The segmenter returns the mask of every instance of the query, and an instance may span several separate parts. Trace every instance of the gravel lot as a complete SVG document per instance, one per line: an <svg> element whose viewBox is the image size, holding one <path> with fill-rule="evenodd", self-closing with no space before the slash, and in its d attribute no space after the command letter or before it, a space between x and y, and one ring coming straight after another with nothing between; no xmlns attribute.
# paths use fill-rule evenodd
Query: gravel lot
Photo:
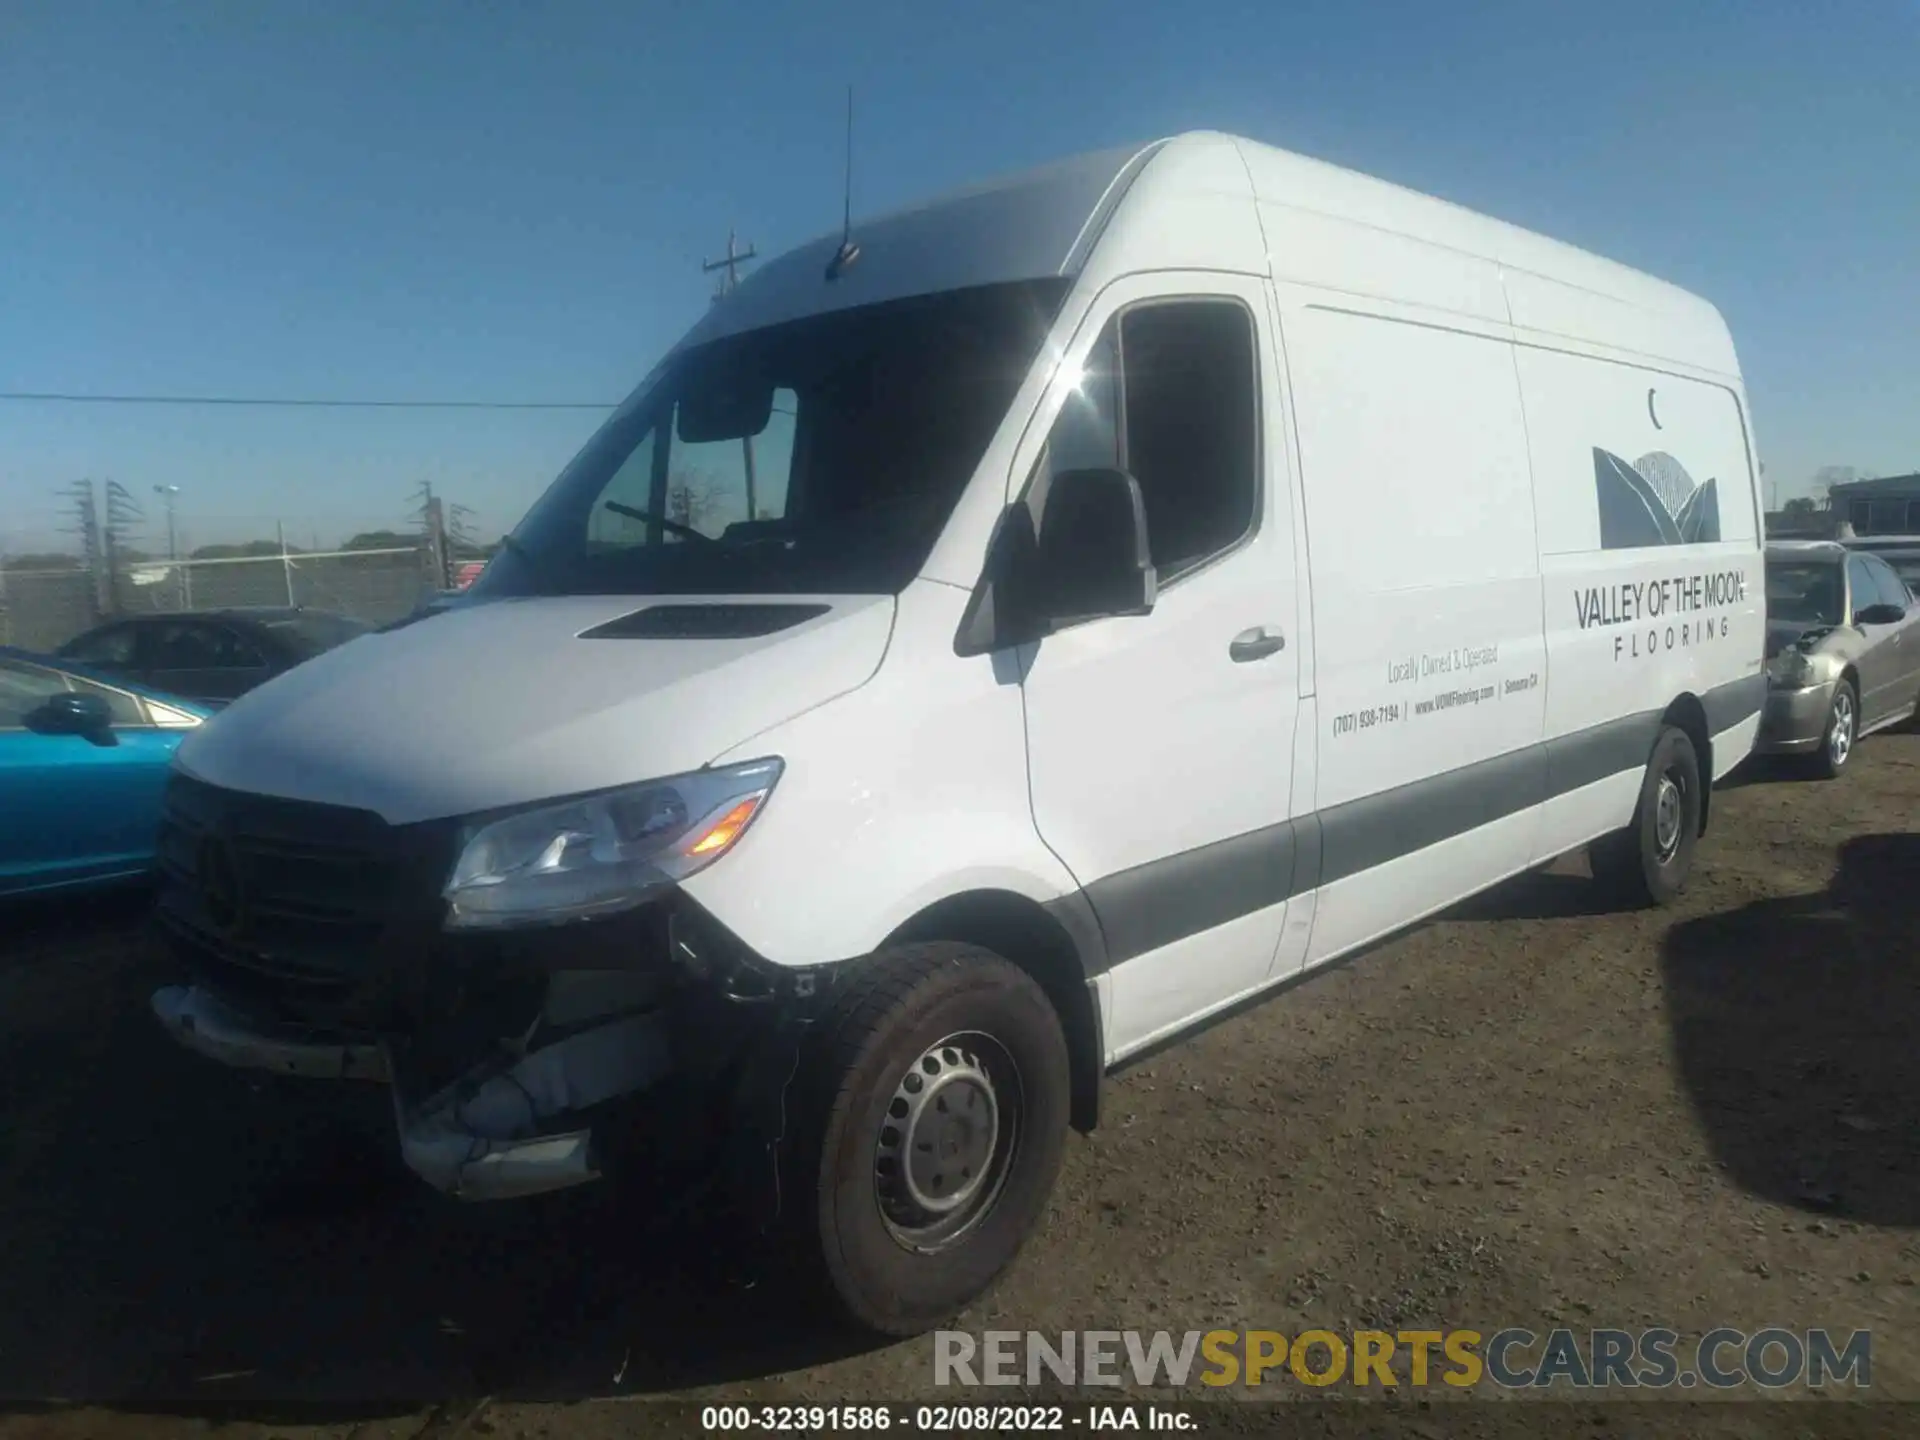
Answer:
<svg viewBox="0 0 1920 1440"><path fill-rule="evenodd" d="M1332 1328L1621 1326L1874 1329L1873 1390L1883 1399L1920 1400L1920 832L1920 735L1870 739L1846 780L1828 786L1765 770L1722 789L1687 899L1670 913L1600 914L1578 858L1510 884L1214 1030L1115 1082L1101 1133L1073 1143L1048 1227L968 1328ZM872 1349L805 1325L771 1287L589 1190L519 1207L462 1208L397 1171L377 1092L272 1094L172 1050L143 1008L156 965L134 908L90 906L0 921L0 1238L0 1438L23 1436L596 1436L644 1432L643 1408L606 1400L674 1392L771 1402L932 1396L932 1341ZM1758 1407L1558 1406L1543 1433L1629 1433L1649 1427L1746 1434ZM1436 1403L1430 1415L1497 1429L1526 1407Z"/></svg>

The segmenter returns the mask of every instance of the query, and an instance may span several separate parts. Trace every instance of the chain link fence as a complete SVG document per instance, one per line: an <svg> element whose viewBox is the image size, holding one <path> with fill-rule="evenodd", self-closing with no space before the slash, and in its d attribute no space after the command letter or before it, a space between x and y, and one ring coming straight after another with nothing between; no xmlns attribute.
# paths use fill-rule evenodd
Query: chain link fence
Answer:
<svg viewBox="0 0 1920 1440"><path fill-rule="evenodd" d="M49 650L93 624L101 611L98 581L91 571L79 567L57 570L18 570L0 564L0 642L32 650Z"/></svg>
<svg viewBox="0 0 1920 1440"><path fill-rule="evenodd" d="M331 612L372 624L384 624L409 614L438 590L429 546L176 561L140 560L119 564L110 575L78 563L66 568L12 568L0 559L0 643L48 651L104 619L127 614L291 606Z"/></svg>

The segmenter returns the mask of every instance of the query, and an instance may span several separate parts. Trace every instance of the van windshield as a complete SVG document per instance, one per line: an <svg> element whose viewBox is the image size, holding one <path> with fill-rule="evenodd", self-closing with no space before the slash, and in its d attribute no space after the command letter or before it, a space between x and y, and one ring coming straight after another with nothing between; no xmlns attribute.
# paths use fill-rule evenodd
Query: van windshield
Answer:
<svg viewBox="0 0 1920 1440"><path fill-rule="evenodd" d="M528 513L472 587L475 598L542 595L718 593L897 593L915 576L1022 382L1063 300L1069 282L1059 279L982 287L823 314L718 340L671 358L647 393L604 425Z"/></svg>

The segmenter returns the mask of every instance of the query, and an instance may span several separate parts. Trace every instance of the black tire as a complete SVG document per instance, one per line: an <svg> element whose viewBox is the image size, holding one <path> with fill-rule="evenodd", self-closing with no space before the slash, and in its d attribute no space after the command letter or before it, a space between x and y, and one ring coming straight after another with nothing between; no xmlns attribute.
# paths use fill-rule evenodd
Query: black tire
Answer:
<svg viewBox="0 0 1920 1440"><path fill-rule="evenodd" d="M1686 732L1668 725L1659 733L1646 769L1634 815L1628 827L1594 844L1589 855L1596 879L1617 893L1623 902L1636 907L1667 906L1680 896L1689 875L1700 828L1703 793L1699 759Z"/></svg>
<svg viewBox="0 0 1920 1440"><path fill-rule="evenodd" d="M1852 681L1843 678L1837 685L1822 732L1819 750L1811 757L1811 770L1817 778L1830 780L1838 778L1847 768L1859 739L1860 710L1858 692Z"/></svg>
<svg viewBox="0 0 1920 1440"><path fill-rule="evenodd" d="M1068 1049L1057 1014L1036 981L1002 957L971 946L931 942L875 954L816 1030L797 1077L793 1131L782 1164L793 1253L847 1318L867 1330L899 1338L932 1329L982 1296L1013 1261L1045 1210L1064 1148L1070 1101ZM945 1216L919 1206L918 1197L955 1207Z"/></svg>

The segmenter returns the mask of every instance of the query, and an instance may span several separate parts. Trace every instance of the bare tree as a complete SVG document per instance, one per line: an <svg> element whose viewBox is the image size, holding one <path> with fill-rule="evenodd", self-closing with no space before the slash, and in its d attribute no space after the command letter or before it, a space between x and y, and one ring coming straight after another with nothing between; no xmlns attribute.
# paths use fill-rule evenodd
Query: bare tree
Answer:
<svg viewBox="0 0 1920 1440"><path fill-rule="evenodd" d="M696 471L674 471L669 477L666 500L667 518L681 525L702 530L721 507L725 498L721 488L709 473Z"/></svg>

